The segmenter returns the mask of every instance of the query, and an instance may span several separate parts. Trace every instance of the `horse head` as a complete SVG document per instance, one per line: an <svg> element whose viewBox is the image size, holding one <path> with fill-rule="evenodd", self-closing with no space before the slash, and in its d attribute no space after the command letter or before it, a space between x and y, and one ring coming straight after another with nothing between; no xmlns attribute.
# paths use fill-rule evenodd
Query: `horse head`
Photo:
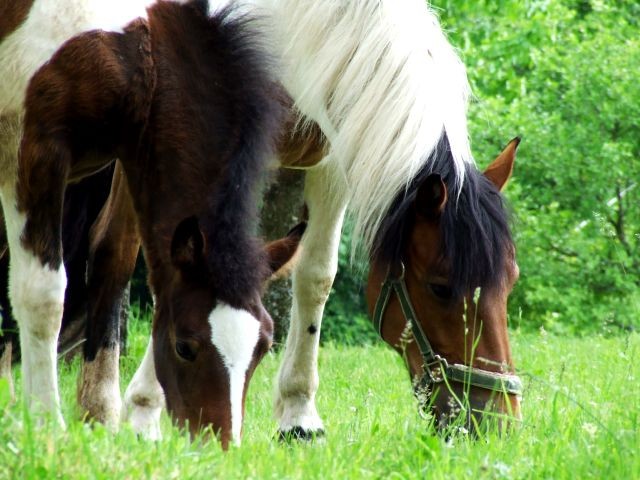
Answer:
<svg viewBox="0 0 640 480"><path fill-rule="evenodd" d="M520 380L515 376L507 329L507 299L519 275L504 205L500 193L511 175L519 139L514 139L482 175L470 165L458 195L446 162L438 162L415 183L413 190L397 204L398 219L378 243L378 253L372 264L368 281L367 296L371 314L382 338L405 357L418 399L432 412L439 427L462 415L466 428L474 429L489 411L498 418L519 417ZM401 239L394 251L390 235L392 231L401 232ZM448 150L439 150L446 156Z"/></svg>
<svg viewBox="0 0 640 480"><path fill-rule="evenodd" d="M189 217L178 225L172 241L171 256L175 271L161 298L157 298L153 337L154 354L157 376L163 388L168 409L177 424L190 430L193 435L208 428L220 438L224 449L231 441L238 443L241 435L245 396L249 382L256 367L272 345L273 320L261 303L259 290L243 298L224 298L224 291L204 260L208 256L206 238L196 217ZM296 252L305 227L303 223L294 228L283 238L267 244L262 251L266 264L262 279L263 284L273 275L285 268ZM226 278L239 278L234 275Z"/></svg>

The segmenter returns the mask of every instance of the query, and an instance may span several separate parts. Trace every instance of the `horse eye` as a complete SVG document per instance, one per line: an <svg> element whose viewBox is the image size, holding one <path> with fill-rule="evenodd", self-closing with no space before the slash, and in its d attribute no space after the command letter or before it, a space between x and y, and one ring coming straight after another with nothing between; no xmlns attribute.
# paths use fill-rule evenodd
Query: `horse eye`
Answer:
<svg viewBox="0 0 640 480"><path fill-rule="evenodd" d="M428 285L435 296L442 300L451 300L453 296L453 290L449 287L445 285L432 283Z"/></svg>
<svg viewBox="0 0 640 480"><path fill-rule="evenodd" d="M177 340L175 347L176 353L183 359L191 362L195 360L197 354L195 350L189 342L180 340Z"/></svg>

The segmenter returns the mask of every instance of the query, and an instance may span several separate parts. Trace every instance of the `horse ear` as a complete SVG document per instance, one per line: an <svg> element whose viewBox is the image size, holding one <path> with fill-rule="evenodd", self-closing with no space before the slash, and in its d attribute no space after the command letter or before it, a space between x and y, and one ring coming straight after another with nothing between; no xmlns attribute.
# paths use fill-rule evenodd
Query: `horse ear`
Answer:
<svg viewBox="0 0 640 480"><path fill-rule="evenodd" d="M419 187L416 196L415 203L417 212L421 215L430 219L437 218L443 211L447 201L448 195L446 186L440 175L436 174L431 174L425 179Z"/></svg>
<svg viewBox="0 0 640 480"><path fill-rule="evenodd" d="M484 172L485 177L489 179L501 192L512 175L517 149L521 140L519 137L515 137L509 143L496 159L490 164Z"/></svg>
<svg viewBox="0 0 640 480"><path fill-rule="evenodd" d="M301 222L290 230L284 238L270 242L265 247L269 263L270 273L272 278L283 277L289 274L293 263L292 260L298 250L299 245L307 226L307 222Z"/></svg>
<svg viewBox="0 0 640 480"><path fill-rule="evenodd" d="M202 265L204 260L204 255L205 241L204 236L199 226L199 222L196 216L191 216L181 221L175 230L171 245L171 258L174 265L183 272L192 272Z"/></svg>

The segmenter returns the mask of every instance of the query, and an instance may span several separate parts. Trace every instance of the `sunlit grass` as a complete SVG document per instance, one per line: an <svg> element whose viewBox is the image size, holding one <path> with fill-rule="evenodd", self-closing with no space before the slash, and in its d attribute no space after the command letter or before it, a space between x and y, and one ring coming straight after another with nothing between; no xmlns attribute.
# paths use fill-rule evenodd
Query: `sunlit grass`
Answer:
<svg viewBox="0 0 640 480"><path fill-rule="evenodd" d="M281 355L268 355L250 385L243 445L224 454L216 443L193 443L164 417L163 442L155 443L140 441L126 426L116 435L99 426L92 428L76 420L75 393L78 361L60 367L60 380L67 431L60 431L49 422L35 427L20 404L9 407L5 390L0 385L0 478L305 478L632 478L640 472L639 447L640 335L626 337L573 339L512 333L514 355L526 379L522 427L507 436L490 435L481 442L461 437L448 441L434 434L417 412L411 392L410 383L399 356L382 346L360 347L324 346L320 361L321 385L317 401L327 429L327 438L314 444L284 445L273 439L277 428L271 414L272 386ZM145 349L147 326L140 322L131 331L129 354L121 360L123 391Z"/></svg>

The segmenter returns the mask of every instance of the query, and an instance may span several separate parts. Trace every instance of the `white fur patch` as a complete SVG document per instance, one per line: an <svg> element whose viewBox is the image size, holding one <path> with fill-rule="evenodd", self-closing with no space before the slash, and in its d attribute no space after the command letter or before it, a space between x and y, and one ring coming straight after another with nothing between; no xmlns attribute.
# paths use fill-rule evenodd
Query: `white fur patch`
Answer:
<svg viewBox="0 0 640 480"><path fill-rule="evenodd" d="M42 410L52 412L57 418L60 424L64 425L60 412L60 404L57 381L57 340L61 322L66 282L66 275L63 264L57 269L44 266L33 253L23 248L20 238L26 223L25 215L17 211L14 193L10 188L2 188L0 192L7 229L7 234L10 251L9 292L14 315L18 322L20 333L24 395L32 410Z"/></svg>
<svg viewBox="0 0 640 480"><path fill-rule="evenodd" d="M247 370L250 364L259 338L260 324L258 320L246 310L236 309L224 303L220 302L208 317L211 328L211 341L222 357L229 374L231 411L232 441L239 445L242 425L242 401L244 390Z"/></svg>
<svg viewBox="0 0 640 480"><path fill-rule="evenodd" d="M123 405L122 420L130 423L133 430L147 440L160 440L162 436L160 426L160 415L165 403L164 393L156 377L153 353L153 344L151 336L148 345L141 363L125 392Z"/></svg>
<svg viewBox="0 0 640 480"><path fill-rule="evenodd" d="M209 0L208 5L209 10L208 11L209 16L214 16L218 11L227 6L233 1L231 0Z"/></svg>

